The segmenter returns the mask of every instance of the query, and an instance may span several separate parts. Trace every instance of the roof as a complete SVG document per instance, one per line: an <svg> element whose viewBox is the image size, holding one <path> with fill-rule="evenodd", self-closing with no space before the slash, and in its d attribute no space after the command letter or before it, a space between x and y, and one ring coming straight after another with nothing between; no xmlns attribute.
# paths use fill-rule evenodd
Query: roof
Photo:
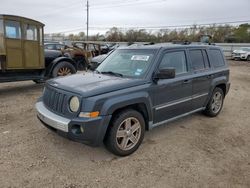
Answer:
<svg viewBox="0 0 250 188"><path fill-rule="evenodd" d="M28 18L20 16L14 15L0 14L0 20L2 18L3 19L18 20L16 21L27 20L25 21L36 23L34 24L44 26L46 25L41 22Z"/></svg>
<svg viewBox="0 0 250 188"><path fill-rule="evenodd" d="M141 50L145 49L145 50L149 49L154 50L158 50L162 48L166 49L181 48L215 48L220 49L220 47L214 45L200 44L196 43L192 44L193 43L186 45L177 44L167 43L158 43L160 44L148 45L134 45L126 47L121 47L118 49L143 49Z"/></svg>

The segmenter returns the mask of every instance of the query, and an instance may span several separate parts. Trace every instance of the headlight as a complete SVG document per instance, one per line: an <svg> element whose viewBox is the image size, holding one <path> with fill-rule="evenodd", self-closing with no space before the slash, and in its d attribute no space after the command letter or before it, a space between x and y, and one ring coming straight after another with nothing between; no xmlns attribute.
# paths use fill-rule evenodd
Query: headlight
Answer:
<svg viewBox="0 0 250 188"><path fill-rule="evenodd" d="M71 111L73 112L77 112L78 111L80 106L80 102L78 98L78 97L75 96L71 98L70 101L69 106Z"/></svg>

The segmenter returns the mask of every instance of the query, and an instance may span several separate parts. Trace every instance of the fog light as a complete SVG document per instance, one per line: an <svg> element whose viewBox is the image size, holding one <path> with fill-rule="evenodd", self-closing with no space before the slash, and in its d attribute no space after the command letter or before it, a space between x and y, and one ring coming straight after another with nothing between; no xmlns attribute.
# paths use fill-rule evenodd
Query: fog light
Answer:
<svg viewBox="0 0 250 188"><path fill-rule="evenodd" d="M81 133L84 133L84 129L83 126L80 126L80 129Z"/></svg>

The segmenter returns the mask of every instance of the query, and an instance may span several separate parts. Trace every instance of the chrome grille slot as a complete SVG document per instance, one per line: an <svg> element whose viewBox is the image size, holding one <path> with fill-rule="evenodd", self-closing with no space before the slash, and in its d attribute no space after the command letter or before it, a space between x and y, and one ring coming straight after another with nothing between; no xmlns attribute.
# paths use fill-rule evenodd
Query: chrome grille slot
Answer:
<svg viewBox="0 0 250 188"><path fill-rule="evenodd" d="M61 92L57 90L49 87L46 87L43 96L43 101L46 107L51 110L61 114L65 114L66 113L67 105L67 98L68 98L66 94L60 93Z"/></svg>

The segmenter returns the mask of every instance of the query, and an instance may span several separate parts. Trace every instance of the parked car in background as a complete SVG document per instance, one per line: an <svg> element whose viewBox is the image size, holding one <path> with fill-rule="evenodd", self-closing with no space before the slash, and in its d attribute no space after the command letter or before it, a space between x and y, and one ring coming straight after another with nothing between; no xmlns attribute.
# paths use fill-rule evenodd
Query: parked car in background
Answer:
<svg viewBox="0 0 250 188"><path fill-rule="evenodd" d="M232 59L237 60L246 60L250 61L250 47L244 47L242 48L238 49L240 50L234 50L232 54Z"/></svg>
<svg viewBox="0 0 250 188"><path fill-rule="evenodd" d="M117 49L106 58L94 73L78 74L62 78L58 78L47 81L44 90L43 95L36 104L37 113L40 120L46 127L60 134L73 140L94 146L98 146L104 143L108 150L117 155L124 156L128 155L137 150L143 140L145 131L174 120L199 111L203 111L207 116L214 117L218 115L222 109L224 99L229 90L230 85L229 78L229 69L222 51L219 47L206 45L151 45L147 46L137 46Z"/></svg>
<svg viewBox="0 0 250 188"><path fill-rule="evenodd" d="M52 78L59 76L63 76L76 73L77 69L76 64L72 58L63 56L62 52L53 50L44 50L44 38L43 34L44 28L44 24L35 20L18 16L8 15L0 15L0 82L22 81L27 80L32 80L37 83Z"/></svg>
<svg viewBox="0 0 250 188"><path fill-rule="evenodd" d="M56 50L60 51L66 48L67 46L63 44L57 43L45 43L44 45L44 49L51 50Z"/></svg>
<svg viewBox="0 0 250 188"><path fill-rule="evenodd" d="M88 69L92 71L94 71L107 57L107 56L111 54L114 50L112 51L108 52L110 53L100 55L92 58L89 64Z"/></svg>

